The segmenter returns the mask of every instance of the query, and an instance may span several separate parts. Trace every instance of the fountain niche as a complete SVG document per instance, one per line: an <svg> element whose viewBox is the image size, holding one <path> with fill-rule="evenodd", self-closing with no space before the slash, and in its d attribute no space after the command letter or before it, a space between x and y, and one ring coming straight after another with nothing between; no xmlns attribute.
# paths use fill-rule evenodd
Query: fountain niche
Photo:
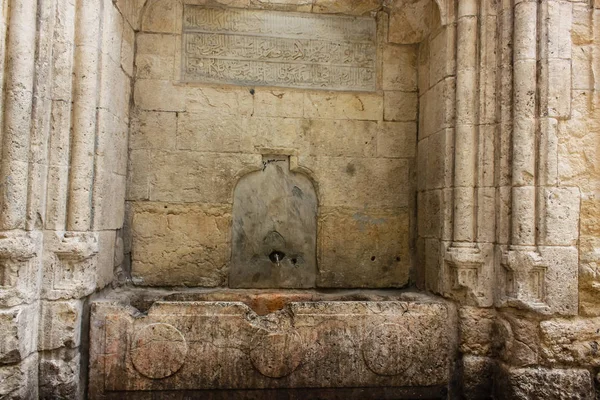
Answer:
<svg viewBox="0 0 600 400"><path fill-rule="evenodd" d="M378 9L347 8L347 14L310 12L301 5L275 10L212 7L163 0L148 3L136 36L136 77L130 140L125 239L125 252L131 261L126 284L91 305L89 398L96 399L178 399L199 397L212 399L297 398L350 399L445 398L456 349L456 311L452 303L413 290L419 277L416 230L417 65L418 41L403 42L389 30L387 13Z"/></svg>

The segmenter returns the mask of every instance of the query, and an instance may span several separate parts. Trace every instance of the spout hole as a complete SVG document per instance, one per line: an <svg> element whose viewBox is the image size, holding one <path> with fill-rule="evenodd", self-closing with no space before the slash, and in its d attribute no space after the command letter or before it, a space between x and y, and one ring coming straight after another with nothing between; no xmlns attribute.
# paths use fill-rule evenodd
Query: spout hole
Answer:
<svg viewBox="0 0 600 400"><path fill-rule="evenodd" d="M269 258L271 261L272 262L276 264L280 263L285 257L285 253L284 253L280 251L274 251L269 254Z"/></svg>
<svg viewBox="0 0 600 400"><path fill-rule="evenodd" d="M398 255L396 258L396 262L397 260L399 262L401 259Z"/></svg>
<svg viewBox="0 0 600 400"><path fill-rule="evenodd" d="M371 261L375 261L376 259L375 255L374 257L373 255L371 258Z"/></svg>
<svg viewBox="0 0 600 400"><path fill-rule="evenodd" d="M293 265L297 264L297 258L292 258L291 260L292 264L295 264Z"/></svg>

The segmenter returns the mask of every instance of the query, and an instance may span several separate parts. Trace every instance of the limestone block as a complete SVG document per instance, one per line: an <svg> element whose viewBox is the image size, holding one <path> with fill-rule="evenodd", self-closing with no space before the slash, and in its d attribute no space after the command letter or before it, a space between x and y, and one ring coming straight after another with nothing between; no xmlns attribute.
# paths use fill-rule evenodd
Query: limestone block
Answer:
<svg viewBox="0 0 600 400"><path fill-rule="evenodd" d="M578 4L576 3L572 5L571 41L573 45L578 46L589 44L593 41L593 33L592 15L588 6L584 3ZM576 51L574 51L572 56L575 56Z"/></svg>
<svg viewBox="0 0 600 400"><path fill-rule="evenodd" d="M430 190L423 192L419 192L417 199L417 225L419 237L428 238L439 238L441 234L443 214L442 205L442 190Z"/></svg>
<svg viewBox="0 0 600 400"><path fill-rule="evenodd" d="M211 389L263 389L326 388L334 385L338 388L420 386L445 386L449 381L452 348L455 344L455 312L448 304L428 299L424 296L395 296L381 297L366 295L367 301L326 301L319 295L308 293L308 297L301 295L299 301L283 297L284 309L261 316L240 301L211 301L181 302L155 302L147 316L133 317L132 309L114 303L94 303L91 326L90 398L116 398L126 391L160 390L165 394L177 395L182 390L191 391ZM236 365L236 368L219 368L219 365Z"/></svg>
<svg viewBox="0 0 600 400"><path fill-rule="evenodd" d="M562 118L566 118L570 117L571 109L571 90L572 86L571 77L571 59L552 59L546 63L542 63L542 74L547 75L547 84L541 87L542 95L540 101L540 106L542 109L542 115L547 115L551 117Z"/></svg>
<svg viewBox="0 0 600 400"><path fill-rule="evenodd" d="M594 72L592 67L593 57L593 46L589 45L582 46L576 46L575 50L573 53L571 73L572 89L583 90L589 90L593 89L594 83Z"/></svg>
<svg viewBox="0 0 600 400"><path fill-rule="evenodd" d="M420 97L419 106L419 140L428 136L445 128L450 127L454 124L455 110L455 82L454 78L447 78L435 84L435 85Z"/></svg>
<svg viewBox="0 0 600 400"><path fill-rule="evenodd" d="M108 171L103 167L103 163L99 163L94 178L95 189L92 201L94 212L93 228L97 230L118 229L122 227L124 215L124 206L126 191L126 182L127 178L124 174L120 174Z"/></svg>
<svg viewBox="0 0 600 400"><path fill-rule="evenodd" d="M252 122L247 123L247 119L239 116L223 116L198 113L191 113L188 112L179 114L176 125L176 143L177 149L185 150L215 152L234 152L252 151L251 143L252 135L266 126L265 119L261 119L259 123L255 124L252 128L248 129L248 125L253 125ZM294 120L290 120L286 119L285 122L293 122L285 124L292 128L292 134L296 134L296 130L293 127ZM162 137L173 134L169 132L161 132ZM281 136L288 136L282 133L287 131L282 129Z"/></svg>
<svg viewBox="0 0 600 400"><path fill-rule="evenodd" d="M298 160L300 166L307 169L318 186L319 205L324 206L339 206L355 208L402 208L408 206L412 195L410 161L406 159L361 158L339 157L306 157L299 155ZM350 192L347 188L354 188Z"/></svg>
<svg viewBox="0 0 600 400"><path fill-rule="evenodd" d="M600 355L597 350L597 343L600 342L600 333L598 329L600 325L600 318L578 318L574 319L554 319L540 322L542 341L542 355L545 361L553 365L572 365L584 367L596 367L600 366Z"/></svg>
<svg viewBox="0 0 600 400"><path fill-rule="evenodd" d="M313 92L309 93L304 94L304 117L315 119L319 118L330 119L344 119L367 120L381 120L383 113L383 100L382 96L378 94L358 93Z"/></svg>
<svg viewBox="0 0 600 400"><path fill-rule="evenodd" d="M546 301L551 312L564 315L573 315L577 314L578 308L578 253L576 247L542 246L539 249L542 259L547 263L548 267L546 274L545 289Z"/></svg>
<svg viewBox="0 0 600 400"><path fill-rule="evenodd" d="M484 309L472 307L461 307L459 310L459 330L460 346L459 348L462 353L478 356L491 356L492 342L494 335L496 312L492 309Z"/></svg>
<svg viewBox="0 0 600 400"><path fill-rule="evenodd" d="M134 93L134 100L136 105L142 110L155 111L173 111L178 112L185 111L186 107L186 99L184 87L179 86L177 87L173 86L171 82L163 80L158 80L138 79L135 84Z"/></svg>
<svg viewBox="0 0 600 400"><path fill-rule="evenodd" d="M260 154L239 154L217 153L184 152L152 151L150 162L143 167L150 169L152 178L150 189L150 201L160 201L197 202L231 204L233 189L239 177L252 170L259 169L262 159ZM137 162L143 160L133 160Z"/></svg>
<svg viewBox="0 0 600 400"><path fill-rule="evenodd" d="M454 146L453 140L454 132L452 129L445 129L418 142L417 149L419 159L418 162L418 181L419 189L426 189L445 188L451 186L453 163L452 165Z"/></svg>
<svg viewBox="0 0 600 400"><path fill-rule="evenodd" d="M389 42L403 44L419 43L424 40L429 33L429 27L431 26L432 2L427 0L388 0L384 2L390 7L389 33L388 38Z"/></svg>
<svg viewBox="0 0 600 400"><path fill-rule="evenodd" d="M104 109L98 110L98 131L95 151L97 158L97 167L103 168L110 172L118 174L125 175L127 170L127 147L129 126L111 113Z"/></svg>
<svg viewBox="0 0 600 400"><path fill-rule="evenodd" d="M418 45L417 59L418 63L417 68L417 84L420 94L421 94L429 89L431 85L430 76L430 72L432 67L430 63L430 48L431 44L429 40L422 41Z"/></svg>
<svg viewBox="0 0 600 400"><path fill-rule="evenodd" d="M38 232L28 232L26 233L13 231L7 232L0 232L0 306L5 307L12 307L24 303L30 303L35 300L39 286L38 271L37 267L41 253L41 234Z"/></svg>
<svg viewBox="0 0 600 400"><path fill-rule="evenodd" d="M591 400L595 398L591 375L588 370L576 369L515 368L503 367L500 371L496 387L497 391L496 395L499 400L512 400L555 399L559 400L566 399Z"/></svg>
<svg viewBox="0 0 600 400"><path fill-rule="evenodd" d="M45 246L43 279L42 284L42 297L47 300L70 299L82 298L92 293L96 288L96 261L95 257L98 252L98 234L94 232L62 232L46 231L44 235Z"/></svg>
<svg viewBox="0 0 600 400"><path fill-rule="evenodd" d="M150 184L153 180L154 171L147 167L153 162L152 156L151 158L152 151L148 149L142 149L138 150L129 150L128 169L126 189L126 200L148 200L150 196Z"/></svg>
<svg viewBox="0 0 600 400"><path fill-rule="evenodd" d="M41 321L39 329L39 337L38 350L51 350L63 347L68 347L73 348L79 346L81 337L82 302L78 300L71 300L73 301L42 302L41 309Z"/></svg>
<svg viewBox="0 0 600 400"><path fill-rule="evenodd" d="M399 211L395 212L379 210L370 211L332 208L321 208L319 223L318 269L317 287L401 287L408 283L412 258L410 252L410 230L408 211Z"/></svg>
<svg viewBox="0 0 600 400"><path fill-rule="evenodd" d="M417 92L386 91L384 95L384 115L383 119L386 121L414 121L417 119L418 103Z"/></svg>
<svg viewBox="0 0 600 400"><path fill-rule="evenodd" d="M132 248L132 274L134 282L138 285L163 286L200 286L209 287L220 286L226 281L231 253L230 233L231 221L231 206L220 206L184 205L151 202L134 204L132 210L133 215L132 230L133 239Z"/></svg>
<svg viewBox="0 0 600 400"><path fill-rule="evenodd" d="M497 318L492 337L495 341L495 345L499 351L500 358L506 362L518 367L522 367L535 365L539 363L539 335L538 331L539 327L538 322L534 320L528 320L524 315L505 313Z"/></svg>
<svg viewBox="0 0 600 400"><path fill-rule="evenodd" d="M303 92L276 90L257 89L254 95L254 111L253 115L257 116L272 117L302 117L304 114L304 96Z"/></svg>
<svg viewBox="0 0 600 400"><path fill-rule="evenodd" d="M235 87L227 88L199 87L190 87L185 88L185 101L186 103L185 110L189 112L208 115L222 115L251 116L254 111L254 97L249 90ZM174 111L182 111L180 110L171 110Z"/></svg>
<svg viewBox="0 0 600 400"><path fill-rule="evenodd" d="M35 353L19 364L15 364L4 366L0 366L0 398L10 400L34 399L38 398L38 355Z"/></svg>
<svg viewBox="0 0 600 400"><path fill-rule="evenodd" d="M306 127L310 122L305 120L294 118L254 117L243 117L241 122L242 126L242 131L240 135L242 139L240 145L248 152L254 153L259 152L264 154L266 151L270 153L277 153L277 149L285 149L284 153L289 154L291 150L301 154L305 154L309 153L309 140Z"/></svg>
<svg viewBox="0 0 600 400"><path fill-rule="evenodd" d="M142 10L147 1L148 0L116 0L115 4L125 19L131 26L134 30L138 30L140 21L139 20L142 13Z"/></svg>
<svg viewBox="0 0 600 400"><path fill-rule="evenodd" d="M426 89L432 86L446 78L455 74L455 56L456 48L455 44L456 36L456 31L447 27L443 27L434 36L429 39L429 63L430 69L428 75L429 85L423 87Z"/></svg>
<svg viewBox="0 0 600 400"><path fill-rule="evenodd" d="M102 51L103 56L108 56L115 65L120 65L121 61L121 46L123 30L123 18L120 13L111 0L101 0L104 4L103 8L102 23L102 35L101 39Z"/></svg>
<svg viewBox="0 0 600 400"><path fill-rule="evenodd" d="M445 245L437 239L425 239L425 270L426 288L436 293L440 293L443 290L442 285L444 284L443 277L443 261L441 247Z"/></svg>
<svg viewBox="0 0 600 400"><path fill-rule="evenodd" d="M114 276L114 267L120 265L115 263L115 259L117 255L115 232L114 230L98 231L98 249L96 275L96 284L99 289L103 288L112 283ZM124 256L121 248L121 258Z"/></svg>
<svg viewBox="0 0 600 400"><path fill-rule="evenodd" d="M481 357L468 355L462 357L462 395L467 399L491 399L494 385L494 379L495 363L493 359L486 357Z"/></svg>
<svg viewBox="0 0 600 400"><path fill-rule="evenodd" d="M172 112L160 112L146 111L135 109L132 116L129 134L129 149L159 149L172 150L176 148L177 138L177 114Z"/></svg>
<svg viewBox="0 0 600 400"><path fill-rule="evenodd" d="M339 156L360 157L374 157L376 152L378 126L376 122L372 121L332 120L304 120L303 129L307 134L310 146L308 151L310 155L319 156L328 156L335 157Z"/></svg>
<svg viewBox="0 0 600 400"><path fill-rule="evenodd" d="M380 122L378 125L377 140L377 156L381 157L400 158L412 158L416 156L417 144L417 126L416 122Z"/></svg>
<svg viewBox="0 0 600 400"><path fill-rule="evenodd" d="M313 0L312 12L321 13L336 13L348 15L364 15L368 13L373 13L381 8L383 1L379 0L353 1L323 0Z"/></svg>
<svg viewBox="0 0 600 400"><path fill-rule="evenodd" d="M385 45L383 52L383 90L417 91L417 70L416 66L417 60L417 45L411 45L399 46L397 45Z"/></svg>
<svg viewBox="0 0 600 400"><path fill-rule="evenodd" d="M148 0L141 22L141 30L147 32L158 32L176 34L181 33L182 17L183 13L181 1L165 0Z"/></svg>
<svg viewBox="0 0 600 400"><path fill-rule="evenodd" d="M0 311L0 365L5 364L13 364L24 360L32 353L36 350L36 335L35 335L39 309L34 305L22 306Z"/></svg>
<svg viewBox="0 0 600 400"><path fill-rule="evenodd" d="M134 62L135 56L134 52L135 46L135 32L128 23L125 23L123 30L123 39L121 45L121 66L125 72L129 77L132 77L134 72Z"/></svg>
<svg viewBox="0 0 600 400"><path fill-rule="evenodd" d="M79 349L63 349L62 351L45 354L40 358L39 375L39 384L40 398L57 398L72 399L81 398L81 378L80 374L81 360Z"/></svg>
<svg viewBox="0 0 600 400"><path fill-rule="evenodd" d="M136 71L136 77L139 79L149 79L168 80L173 79L174 75L176 41L181 39L177 36L166 34L157 34L139 33L136 37L136 55L135 59Z"/></svg>
<svg viewBox="0 0 600 400"><path fill-rule="evenodd" d="M100 85L100 94L99 107L107 110L124 122L128 122L128 115L131 93L131 83L130 79L120 66L120 60L115 62L110 59L102 59L102 79ZM156 86L155 89L159 90Z"/></svg>
<svg viewBox="0 0 600 400"><path fill-rule="evenodd" d="M569 246L577 243L579 236L580 192L579 188L553 188L542 189L543 202L542 207L544 218L542 218L540 230L540 243L547 245Z"/></svg>

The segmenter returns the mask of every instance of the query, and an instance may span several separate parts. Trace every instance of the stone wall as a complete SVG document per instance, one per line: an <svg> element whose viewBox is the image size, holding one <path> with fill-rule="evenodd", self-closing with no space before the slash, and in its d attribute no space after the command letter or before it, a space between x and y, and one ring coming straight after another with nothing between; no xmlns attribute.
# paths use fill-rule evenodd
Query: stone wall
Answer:
<svg viewBox="0 0 600 400"><path fill-rule="evenodd" d="M123 221L128 129L134 42L133 30L111 1L80 1L44 0L37 2L4 0L0 33L7 43L1 49L3 91L1 184L0 286L0 397L4 399L63 398L82 398L85 389L86 363L86 298L114 281L115 247Z"/></svg>
<svg viewBox="0 0 600 400"><path fill-rule="evenodd" d="M413 265L413 249L417 99L416 40L393 38L399 28L392 24L388 30L388 17L376 2L365 8L344 5L332 11L333 5L252 4L248 8L328 13L333 11L356 15L376 15L378 60L377 90L373 92L324 91L283 88L226 86L197 83L181 83L182 4L165 0L148 2L136 37L136 80L129 152L129 173L127 203L131 242L132 279L135 285L227 287L231 245L231 213L234 187L241 176L262 167L262 154L290 155L295 168L310 177L316 187L319 205L317 287L401 287L407 285Z"/></svg>
<svg viewBox="0 0 600 400"><path fill-rule="evenodd" d="M377 22L378 73L374 92L181 83L182 3L175 0L7 0L0 2L0 83L3 89L0 112L0 399L84 398L88 363L89 301L104 297L111 285L227 287L234 187L241 176L261 168L263 154L288 155L293 168L311 178L318 196L318 287L388 288L410 285L457 303L459 344L453 353L451 393L470 398L594 398L598 388L600 295L598 291L600 249L598 75L600 43L600 4L577 1L452 1L190 0L185 3L350 16L373 16Z"/></svg>

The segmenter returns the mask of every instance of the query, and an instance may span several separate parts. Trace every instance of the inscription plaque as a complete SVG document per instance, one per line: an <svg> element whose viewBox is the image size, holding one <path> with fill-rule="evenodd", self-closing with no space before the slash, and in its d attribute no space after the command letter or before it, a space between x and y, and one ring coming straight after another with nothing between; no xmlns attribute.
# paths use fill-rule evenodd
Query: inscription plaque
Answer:
<svg viewBox="0 0 600 400"><path fill-rule="evenodd" d="M371 91L376 89L376 23L374 18L324 15L255 10L208 8L202 6L186 5L184 9L182 67L183 81L264 86L276 86L313 89Z"/></svg>

